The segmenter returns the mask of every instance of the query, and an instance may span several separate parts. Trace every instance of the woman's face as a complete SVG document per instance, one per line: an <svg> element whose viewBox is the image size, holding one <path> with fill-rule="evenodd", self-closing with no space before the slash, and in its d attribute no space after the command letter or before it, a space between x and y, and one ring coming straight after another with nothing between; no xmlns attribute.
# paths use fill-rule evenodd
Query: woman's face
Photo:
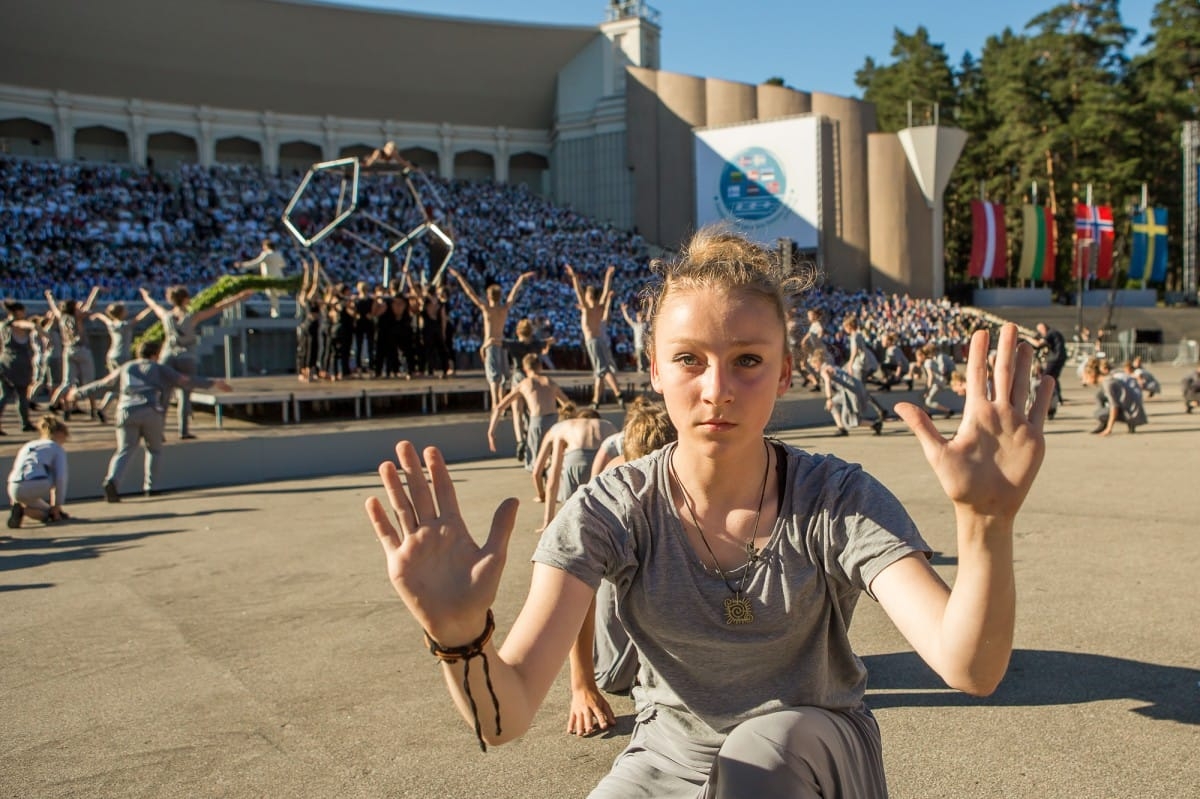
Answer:
<svg viewBox="0 0 1200 799"><path fill-rule="evenodd" d="M651 377L653 388L663 394L667 410L679 433L681 444L708 448L760 439L773 411L775 400L787 391L793 362L786 349L784 324L770 300L750 293L705 289L675 289L666 296L655 325L655 338L652 348Z"/></svg>

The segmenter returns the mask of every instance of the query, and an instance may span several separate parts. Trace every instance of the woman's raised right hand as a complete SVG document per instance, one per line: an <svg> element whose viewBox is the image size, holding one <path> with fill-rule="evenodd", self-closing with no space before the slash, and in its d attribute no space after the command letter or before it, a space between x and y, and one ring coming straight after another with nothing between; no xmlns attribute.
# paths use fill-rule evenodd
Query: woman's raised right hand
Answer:
<svg viewBox="0 0 1200 799"><path fill-rule="evenodd" d="M429 473L428 481L413 444L401 440L396 447L398 465L390 461L380 464L379 473L398 525L394 525L382 503L373 496L366 501L366 511L386 555L389 577L394 588L422 628L442 646L452 647L470 643L484 629L486 614L496 596L519 503L515 498L506 499L496 510L487 542L481 548L471 537L460 514L455 489L441 452L433 446L423 450Z"/></svg>

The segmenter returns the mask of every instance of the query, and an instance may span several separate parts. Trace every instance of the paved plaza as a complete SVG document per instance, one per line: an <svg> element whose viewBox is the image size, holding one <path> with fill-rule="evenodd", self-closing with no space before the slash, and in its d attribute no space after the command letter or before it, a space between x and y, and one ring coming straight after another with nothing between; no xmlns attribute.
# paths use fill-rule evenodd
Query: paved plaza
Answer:
<svg viewBox="0 0 1200 799"><path fill-rule="evenodd" d="M386 578L383 558L361 508L366 497L382 494L372 473L204 489L112 504L74 503L75 521L56 527L28 526L0 541L0 727L1 797L583 797L626 742L632 724L630 703L617 697L618 730L584 740L565 735L568 690L562 677L526 738L483 755L446 695L439 670ZM1200 413L1184 415L1175 369L1156 369L1169 394L1147 403L1151 422L1132 436L1121 427L1109 440L1091 436L1090 396L1069 379L1066 404L1049 426L1047 461L1017 523L1018 620L1013 665L996 695L978 700L946 689L918 659L871 600L862 599L851 633L871 672L868 701L880 717L891 796L901 799L932 797L1195 797L1200 777ZM861 462L902 499L937 552L934 566L951 581L956 566L951 512L911 435L896 423L879 439L866 430L838 439L827 428L779 432L785 441ZM477 537L485 532L496 503L511 494L524 499L495 611L501 637L516 615L525 593L540 515L527 474L507 457L453 464L462 506Z"/></svg>

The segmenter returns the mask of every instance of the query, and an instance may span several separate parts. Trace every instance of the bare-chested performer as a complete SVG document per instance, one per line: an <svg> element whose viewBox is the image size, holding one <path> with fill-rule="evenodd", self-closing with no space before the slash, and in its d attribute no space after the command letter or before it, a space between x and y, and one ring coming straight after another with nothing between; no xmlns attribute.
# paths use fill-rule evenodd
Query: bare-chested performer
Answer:
<svg viewBox="0 0 1200 799"><path fill-rule="evenodd" d="M603 441L616 432L616 427L610 422L600 417L598 410L587 408L579 411L574 417L557 422L544 436L533 469L533 478L537 498L544 499L545 507L542 529L549 525L555 514L557 502L565 502L574 491L590 479L591 464Z"/></svg>
<svg viewBox="0 0 1200 799"><path fill-rule="evenodd" d="M606 270L602 289L598 290L593 284L581 289L578 275L569 264L564 264L564 268L571 280L581 314L581 323L586 351L593 370L594 380L592 408L597 409L602 399L604 384L610 388L618 405L623 405L623 399L615 377L616 367L606 329L612 298L611 285L615 267L610 265Z"/></svg>
<svg viewBox="0 0 1200 799"><path fill-rule="evenodd" d="M521 365L526 377L494 405L487 433L490 451L496 452L494 432L501 415L505 409L519 401L524 401L529 414L524 441L520 441L525 468L531 470L534 455L538 452L544 435L556 422L558 403L565 406L570 404L569 398L551 378L541 372L540 353L528 353L522 359Z"/></svg>
<svg viewBox="0 0 1200 799"><path fill-rule="evenodd" d="M371 154L360 159L362 167L371 167L377 164L398 164L408 169L414 168L413 164L401 155L397 146L394 141L388 141L381 147L374 150Z"/></svg>
<svg viewBox="0 0 1200 799"><path fill-rule="evenodd" d="M501 303L501 287L494 283L487 286L485 291L486 303L481 299L457 270L449 269L449 273L458 281L467 297L483 314L483 343L480 351L484 364L485 376L489 385L492 407L497 406L504 392L504 385L509 373L506 351L504 345L504 330L509 312L524 282L536 274L532 271L524 272L517 278L505 301Z"/></svg>

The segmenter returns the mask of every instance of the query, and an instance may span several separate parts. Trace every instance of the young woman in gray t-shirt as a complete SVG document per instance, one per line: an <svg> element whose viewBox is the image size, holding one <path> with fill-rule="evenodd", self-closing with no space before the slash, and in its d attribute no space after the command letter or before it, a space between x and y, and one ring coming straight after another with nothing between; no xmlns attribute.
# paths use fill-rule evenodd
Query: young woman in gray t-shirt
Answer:
<svg viewBox="0 0 1200 799"><path fill-rule="evenodd" d="M915 434L956 512L959 566L955 588L946 586L928 564L929 549L894 496L860 469L831 456L817 456L763 439L776 400L788 390L792 366L786 338L786 295L796 289L771 252L733 234L703 230L678 259L656 265L663 281L645 301L652 379L678 432L678 443L601 475L575 493L546 530L537 549L529 597L499 650L490 641L494 600L516 512L516 499L507 500L497 511L486 545L478 547L465 528L445 461L435 447L423 451L430 481L411 442L397 444L398 463L379 467L398 527L379 499L369 498L366 510L386 554L391 582L427 635L431 651L441 660L455 702L483 742L498 744L522 736L562 667L601 578L616 586L617 613L639 652L638 722L631 741L592 797L886 796L878 729L863 701L866 674L846 635L855 602L863 592L876 599L923 659L950 685L976 695L994 691L1011 655L1015 609L1012 524L1045 453L1042 427L1053 381L1046 381L1026 414L1032 349L1007 325L999 336L993 399L986 392L988 335L976 332L970 347L967 408L954 439L944 439L919 407L902 403L896 409Z"/></svg>

